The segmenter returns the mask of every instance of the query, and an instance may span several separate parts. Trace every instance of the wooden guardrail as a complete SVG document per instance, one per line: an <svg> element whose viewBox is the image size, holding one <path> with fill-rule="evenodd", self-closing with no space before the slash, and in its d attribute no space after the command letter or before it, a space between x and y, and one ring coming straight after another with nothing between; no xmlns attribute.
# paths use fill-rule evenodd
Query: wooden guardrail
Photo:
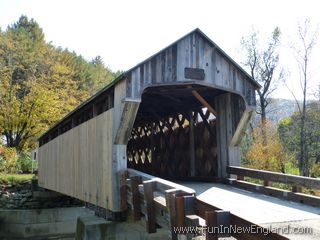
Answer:
<svg viewBox="0 0 320 240"><path fill-rule="evenodd" d="M197 198L194 190L181 185L170 182L132 169L128 169L126 184L127 188L127 203L131 206L133 221L141 220L143 216L146 224L146 231L150 233L155 233L158 225L169 229L169 238L177 240L179 235L185 235L187 239L192 239L192 237L201 235L205 236L206 240L216 240L221 236L232 236L237 239L243 239L257 240L261 239L282 240L286 240L287 238L272 232L265 228L241 218L227 211L224 211L216 207L202 201Z"/></svg>
<svg viewBox="0 0 320 240"><path fill-rule="evenodd" d="M167 203L172 200L173 194L178 194L194 196L195 192L194 190L178 184L159 178L144 173L133 169L128 169L128 173L129 177L126 181L127 189L127 202L131 205L133 217L135 221L141 219L141 214L146 216L146 228L147 232L151 233L156 232L156 226L157 224L163 227L169 227L170 225L170 207Z"/></svg>
<svg viewBox="0 0 320 240"><path fill-rule="evenodd" d="M235 166L227 166L227 174L232 174L237 176L237 179L228 179L227 183L252 191L260 192L264 194L282 198L311 205L320 206L320 198L318 197L307 194L301 194L301 186L310 189L320 189L320 179L306 177L294 175L273 172L269 171L259 170L241 167ZM289 191L273 187L271 183L282 183L288 185L292 187L291 191ZM255 184L245 181L244 177L248 177L256 179L263 180L263 185Z"/></svg>

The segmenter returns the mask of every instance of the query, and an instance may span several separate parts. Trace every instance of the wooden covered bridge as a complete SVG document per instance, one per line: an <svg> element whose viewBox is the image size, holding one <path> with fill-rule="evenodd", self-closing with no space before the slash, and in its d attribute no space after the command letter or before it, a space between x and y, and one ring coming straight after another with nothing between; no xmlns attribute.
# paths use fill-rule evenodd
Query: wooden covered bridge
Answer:
<svg viewBox="0 0 320 240"><path fill-rule="evenodd" d="M271 181L280 182L312 188L320 188L319 180L284 175L240 168L240 153L239 144L256 106L255 92L260 86L236 63L201 31L196 29L164 49L137 65L120 76L61 120L43 135L39 138L39 185L44 188L72 196L96 207L107 214L108 218L117 219L127 211L129 202L135 220L145 217L148 232L156 232L156 226L168 227L172 230L174 226L199 225L204 219L204 226L229 225L249 226L264 223L254 218L241 218L242 211L236 209L246 203L234 202L230 206L213 201L227 195L231 198L238 197L239 192L229 195L233 190L230 184L250 190L320 206L319 198L303 195L299 193L277 190L269 186ZM273 233L268 235L247 233L243 234L228 234L242 239L287 239ZM244 182L244 176L265 180L265 186L254 185ZM319 208L303 209L311 220L319 216ZM202 199L200 195L212 190L211 194ZM211 234L206 237L213 239L217 235ZM178 235L172 231L170 235L174 238ZM239 176L231 180L230 176ZM230 208L236 211L227 212Z"/></svg>

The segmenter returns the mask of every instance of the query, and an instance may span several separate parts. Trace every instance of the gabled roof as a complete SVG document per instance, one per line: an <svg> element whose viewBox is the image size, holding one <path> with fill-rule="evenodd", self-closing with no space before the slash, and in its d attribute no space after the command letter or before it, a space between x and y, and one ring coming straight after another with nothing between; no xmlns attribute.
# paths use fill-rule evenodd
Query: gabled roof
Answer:
<svg viewBox="0 0 320 240"><path fill-rule="evenodd" d="M131 72L133 70L137 68L168 49L190 35L196 33L198 34L204 39L213 47L218 51L229 61L241 72L242 72L255 87L257 89L261 88L261 85L257 82L238 64L228 55L215 43L206 35L198 28L197 28L192 31L177 40L163 49L146 59L135 66L131 68L117 77L112 81L89 98L83 102L73 110L70 112L59 121L55 124L45 133L38 138L40 138L46 134L48 132L64 121L64 120L72 115L80 109L86 106L86 105L112 87L120 81L127 77L127 74Z"/></svg>
<svg viewBox="0 0 320 240"><path fill-rule="evenodd" d="M237 69L243 73L256 88L257 89L261 88L261 85L250 76L241 66L237 63L227 54L214 42L198 28L197 28L192 31L177 40L163 49L156 53L151 56L125 72L124 74L130 72L141 65L151 60L151 59L165 51L185 38L190 35L197 33L203 38L213 47L218 51L234 65Z"/></svg>

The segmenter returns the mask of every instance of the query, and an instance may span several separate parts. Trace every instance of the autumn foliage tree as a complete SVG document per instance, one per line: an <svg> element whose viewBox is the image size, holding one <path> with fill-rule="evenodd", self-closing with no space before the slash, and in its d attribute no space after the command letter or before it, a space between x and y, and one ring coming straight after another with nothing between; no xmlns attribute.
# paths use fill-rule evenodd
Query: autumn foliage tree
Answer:
<svg viewBox="0 0 320 240"><path fill-rule="evenodd" d="M74 53L55 47L50 44L46 43L43 31L33 19L29 20L26 16L21 16L19 21L8 27L6 31L0 33L0 135L4 136L6 146L14 148L19 152L26 148L30 148L35 142L36 138L40 135L50 126L100 87L113 79L114 75L110 70L105 68L101 58L99 63L90 63Z"/></svg>
<svg viewBox="0 0 320 240"><path fill-rule="evenodd" d="M262 136L262 129L259 125L254 129L252 134L253 138L253 141L250 147L244 156L244 165L247 167L252 168L272 171L279 172L285 172L285 166L288 159L280 142L276 127L270 122L266 121L264 124L264 129L266 136ZM267 136L267 143L265 143L264 137Z"/></svg>

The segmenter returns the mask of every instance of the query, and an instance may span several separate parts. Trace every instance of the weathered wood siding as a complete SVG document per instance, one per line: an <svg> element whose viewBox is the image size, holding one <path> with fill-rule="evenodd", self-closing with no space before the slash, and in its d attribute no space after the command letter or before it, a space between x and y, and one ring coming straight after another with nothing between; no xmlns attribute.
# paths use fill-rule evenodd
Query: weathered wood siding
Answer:
<svg viewBox="0 0 320 240"><path fill-rule="evenodd" d="M240 166L240 148L239 144L233 145L231 143L232 139L239 127L245 129L241 129L241 131L245 131L246 125L239 125L241 119L246 108L245 104L241 98L231 93L228 93L217 96L215 100L215 109L218 113L217 118L217 122L216 126L217 130L218 152L218 172L219 177L227 177L226 167L229 165Z"/></svg>
<svg viewBox="0 0 320 240"><path fill-rule="evenodd" d="M242 71L219 50L215 46L196 31L187 36L131 70L127 73L128 77L127 82L127 97L132 98L140 98L143 90L147 87L154 85L169 84L194 83L210 86L214 88L225 90L236 93L244 98L248 106L255 106L255 89L256 87L246 74Z"/></svg>
<svg viewBox="0 0 320 240"><path fill-rule="evenodd" d="M196 30L125 73L91 99L87 101L55 126L40 138L39 159L39 186L72 196L115 212L125 210L126 203L122 193L125 193L125 185L123 173L127 166L127 156L126 151L128 138L135 119L143 91L149 87L163 85L197 84L229 93L218 95L214 102L215 109L218 113L216 126L217 144L216 150L218 159L213 167L218 163L218 176L226 177L226 165L238 165L240 158L238 146L244 129L251 115L250 109L256 105L255 98L255 90L258 86L239 66L199 30ZM197 143L195 142L195 148L194 159L198 158L197 151Z"/></svg>
<svg viewBox="0 0 320 240"><path fill-rule="evenodd" d="M105 208L112 209L112 183L111 179L112 165L112 140L113 118L113 109L111 109L70 130L47 143L39 148L39 186L62 193Z"/></svg>

